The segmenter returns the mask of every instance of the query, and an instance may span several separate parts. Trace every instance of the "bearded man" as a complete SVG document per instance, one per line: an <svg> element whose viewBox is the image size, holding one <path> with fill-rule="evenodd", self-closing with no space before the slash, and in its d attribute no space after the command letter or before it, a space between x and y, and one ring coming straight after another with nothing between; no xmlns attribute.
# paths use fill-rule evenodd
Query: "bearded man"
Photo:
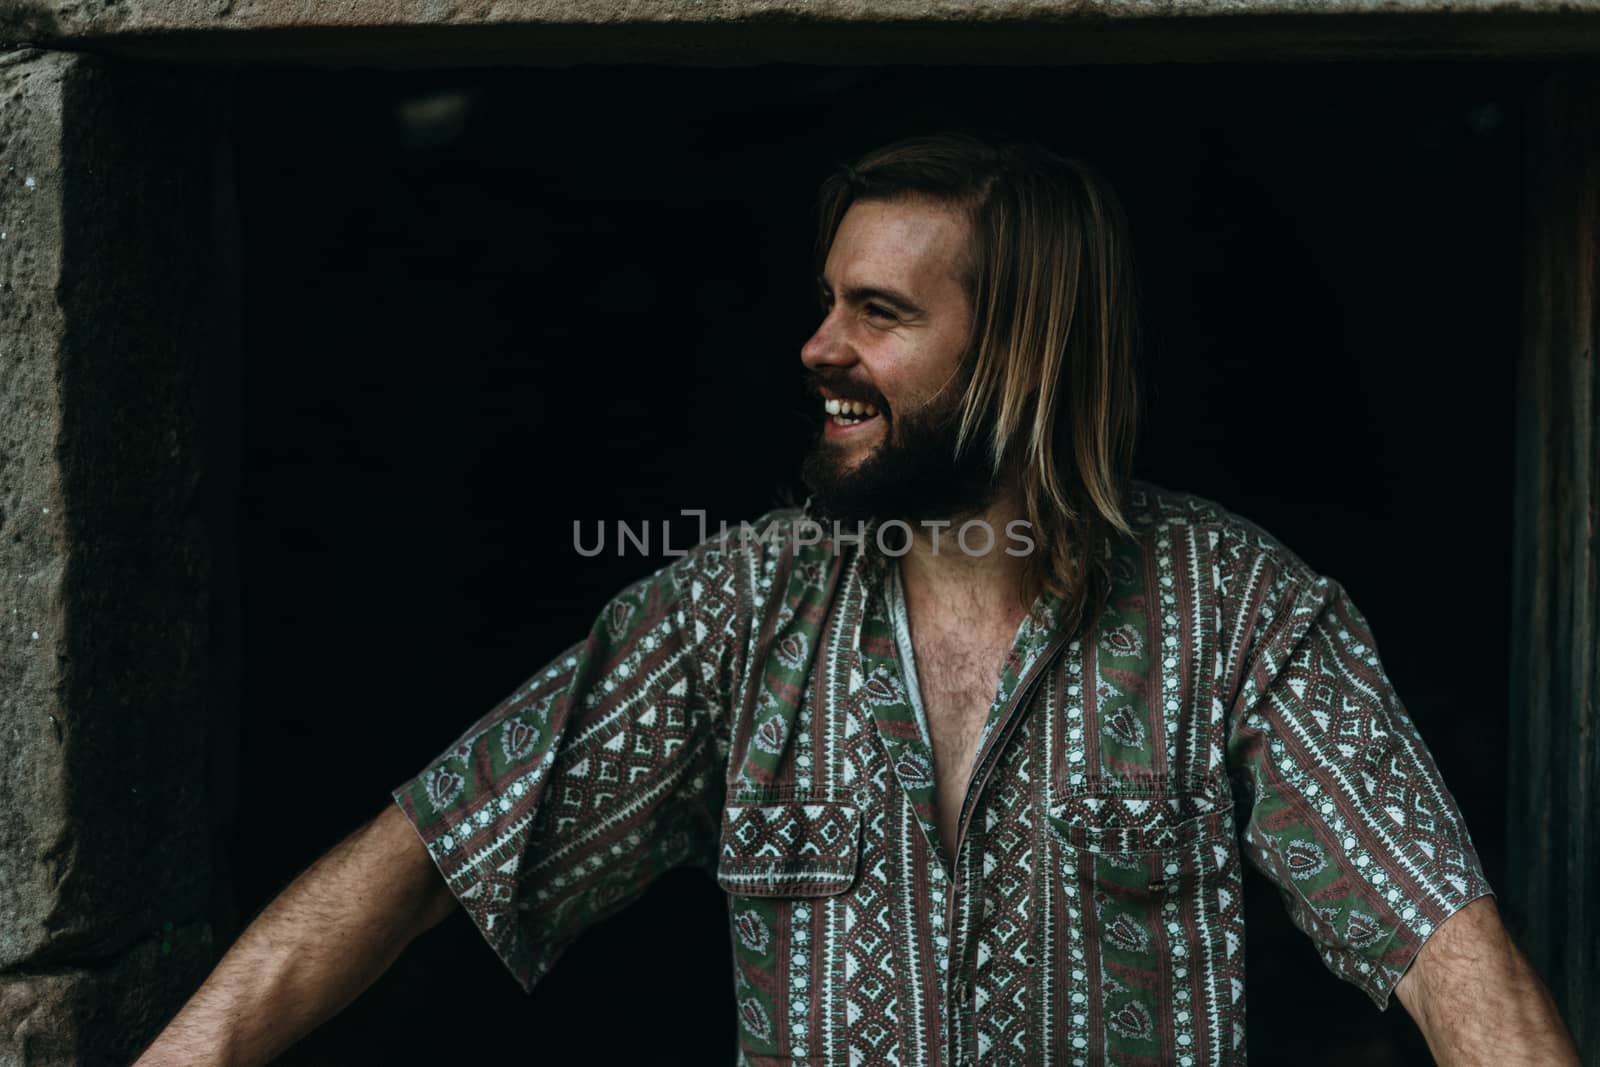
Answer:
<svg viewBox="0 0 1600 1067"><path fill-rule="evenodd" d="M516 979L530 989L581 931L635 899L661 872L683 864L707 868L727 893L742 1064L1236 1064L1245 1061L1243 861L1271 878L1328 967L1384 1006L1397 993L1442 1064L1578 1063L1546 989L1507 937L1460 814L1380 665L1367 625L1342 589L1258 528L1211 502L1129 479L1138 410L1136 295L1126 222L1109 189L1086 166L1039 149L944 136L881 148L824 183L819 234L820 327L801 350L822 427L803 473L812 493L804 509L765 516L759 537L715 538L613 598L583 640L535 675L394 795L396 803L312 867L253 923L140 1064L263 1063L358 995L420 933L462 906Z"/></svg>

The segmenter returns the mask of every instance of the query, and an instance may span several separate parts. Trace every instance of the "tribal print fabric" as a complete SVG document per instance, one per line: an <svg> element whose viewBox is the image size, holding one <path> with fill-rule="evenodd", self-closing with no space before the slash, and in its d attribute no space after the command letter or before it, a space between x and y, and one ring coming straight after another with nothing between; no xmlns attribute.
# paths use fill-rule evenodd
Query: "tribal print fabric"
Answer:
<svg viewBox="0 0 1600 1067"><path fill-rule="evenodd" d="M395 796L466 911L519 982L530 989L583 928L634 900L654 877L676 865L704 866L727 893L743 1065L1207 1065L1245 1062L1242 860L1271 878L1328 967L1382 1005L1420 945L1450 914L1490 890L1456 806L1382 669L1368 626L1344 593L1256 527L1199 498L1136 482L1128 503L1137 538L1112 545L1110 595L1095 629L1075 638L1057 631L1058 601L1045 594L1020 628L1004 665L971 777L957 856L943 856L935 823L932 751L912 709L888 609L887 559L866 546L799 543L788 511L762 521L774 537L708 543L613 598L587 636L482 719Z"/></svg>

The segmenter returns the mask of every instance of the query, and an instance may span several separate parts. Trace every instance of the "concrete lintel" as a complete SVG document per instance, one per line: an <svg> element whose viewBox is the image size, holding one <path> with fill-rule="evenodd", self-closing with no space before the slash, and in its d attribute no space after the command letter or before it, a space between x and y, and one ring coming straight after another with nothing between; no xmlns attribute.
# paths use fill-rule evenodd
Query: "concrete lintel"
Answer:
<svg viewBox="0 0 1600 1067"><path fill-rule="evenodd" d="M0 10L0 41L213 64L270 62L384 66L539 65L608 62L738 65L781 61L838 64L901 62L1062 63L1437 57L1561 58L1600 55L1600 0L990 0L723 0L351 0L337 5L300 0L131 0L96 5L67 0L12 0Z"/></svg>

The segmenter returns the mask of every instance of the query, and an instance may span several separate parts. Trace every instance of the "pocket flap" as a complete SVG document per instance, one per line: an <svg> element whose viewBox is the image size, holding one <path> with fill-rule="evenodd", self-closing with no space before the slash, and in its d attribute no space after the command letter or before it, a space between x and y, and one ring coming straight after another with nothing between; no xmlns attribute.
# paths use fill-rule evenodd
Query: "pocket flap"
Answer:
<svg viewBox="0 0 1600 1067"><path fill-rule="evenodd" d="M761 897L826 896L843 892L854 882L857 867L860 817L858 808L851 804L815 801L788 801L779 803L731 803L725 806L717 874L718 883L730 894Z"/></svg>
<svg viewBox="0 0 1600 1067"><path fill-rule="evenodd" d="M1074 791L1055 800L1048 810L1051 834L1062 845L1094 852L1133 853L1181 847L1209 838L1232 835L1232 799L1223 783L1215 782L1156 783L1149 785L1120 785L1111 789Z"/></svg>
<svg viewBox="0 0 1600 1067"><path fill-rule="evenodd" d="M1225 807L1175 823L1159 823L1147 826L1129 825L1100 825L1075 820L1073 811L1068 805L1051 809L1049 813L1050 832L1058 842L1071 848L1100 853L1129 854L1163 850L1187 846L1203 840L1231 838L1233 831L1232 809Z"/></svg>

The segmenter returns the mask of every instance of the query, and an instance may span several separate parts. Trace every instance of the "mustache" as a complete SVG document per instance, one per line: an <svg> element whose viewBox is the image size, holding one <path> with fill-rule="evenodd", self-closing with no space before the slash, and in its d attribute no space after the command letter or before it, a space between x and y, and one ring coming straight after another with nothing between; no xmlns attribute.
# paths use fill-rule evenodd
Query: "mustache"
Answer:
<svg viewBox="0 0 1600 1067"><path fill-rule="evenodd" d="M882 413L888 413L889 404L877 390L853 380L841 373L831 373L807 370L804 379L805 389L810 396L821 400L824 387L837 398L873 404Z"/></svg>

